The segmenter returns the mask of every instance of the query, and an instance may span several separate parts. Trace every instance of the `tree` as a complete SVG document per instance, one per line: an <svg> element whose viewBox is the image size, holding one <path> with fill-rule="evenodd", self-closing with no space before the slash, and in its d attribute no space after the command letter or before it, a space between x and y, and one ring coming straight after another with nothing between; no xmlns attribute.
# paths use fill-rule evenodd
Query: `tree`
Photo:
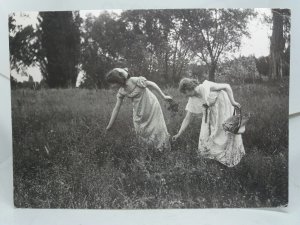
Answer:
<svg viewBox="0 0 300 225"><path fill-rule="evenodd" d="M217 65L221 55L233 52L238 49L241 44L241 37L244 35L249 36L247 29L247 23L248 19L255 15L254 11L250 9L199 9L197 10L185 10L182 15L184 19L183 25L189 29L190 39L188 40L193 47L192 47L197 55L205 64L209 66L209 80L215 81L215 72L217 68Z"/></svg>
<svg viewBox="0 0 300 225"><path fill-rule="evenodd" d="M168 70L169 69L164 67L166 64L166 55L168 54L167 37L167 29L160 27L161 24L159 19L160 15L157 10L129 10L123 12L120 19L124 25L125 29L123 31L124 46L121 51L122 56L134 74L142 74L147 77L149 76L154 77L158 75L157 79L161 80L166 79ZM163 29L166 32L162 32Z"/></svg>
<svg viewBox="0 0 300 225"><path fill-rule="evenodd" d="M38 42L36 32L31 24L24 27L20 25L16 26L15 15L14 13L9 15L9 39L10 59L11 69L15 69L18 71L25 67L27 67L35 64L37 61L36 53L38 48Z"/></svg>
<svg viewBox="0 0 300 225"><path fill-rule="evenodd" d="M269 56L262 56L256 59L255 60L257 69L259 73L260 74L266 76L270 75L269 74L269 62L270 64Z"/></svg>
<svg viewBox="0 0 300 225"><path fill-rule="evenodd" d="M254 15L253 10L229 9L231 10L127 10L118 15L107 13L103 13L98 17L88 16L83 27L82 60L82 67L85 72L85 84L100 87L104 87L104 76L106 72L114 67L122 64L129 68L133 75L142 75L160 83L171 85L177 83L180 79L189 69L189 65L194 63L199 64L199 59L206 63L206 68L209 67L210 79L214 81L214 75L220 56L236 50L240 44L240 40L243 35L248 35L246 28L247 19Z"/></svg>
<svg viewBox="0 0 300 225"><path fill-rule="evenodd" d="M39 15L41 50L41 71L46 82L50 88L57 87L75 87L78 73L78 67L80 56L80 32L79 28L81 23L81 19L79 16L79 12L40 12Z"/></svg>
<svg viewBox="0 0 300 225"><path fill-rule="evenodd" d="M161 82L172 84L177 83L190 60L194 56L191 56L191 46L186 44L184 40L187 36L182 25L182 18L179 16L182 10L134 10L132 11L126 11L122 13L121 18L122 22L125 24L126 30L124 37L125 37L126 42L124 50L124 57L134 69L137 73L149 76Z"/></svg>
<svg viewBox="0 0 300 225"><path fill-rule="evenodd" d="M270 74L272 79L278 79L283 77L283 52L284 48L283 29L283 18L280 9L272 9L273 21L273 29L271 38L270 53L271 60L270 69Z"/></svg>
<svg viewBox="0 0 300 225"><path fill-rule="evenodd" d="M270 68L269 70L271 79L275 80L282 79L284 75L289 75L289 65L290 43L290 9L272 9L272 15L273 23L272 34L270 42Z"/></svg>
<svg viewBox="0 0 300 225"><path fill-rule="evenodd" d="M121 24L116 20L115 15L111 15L106 12L97 17L90 15L88 15L84 23L83 28L82 35L83 39L82 44L82 56L81 60L82 64L82 68L85 72L84 81L80 87L86 87L101 88L105 87L105 74L116 65L120 58L120 51L124 42L123 41Z"/></svg>

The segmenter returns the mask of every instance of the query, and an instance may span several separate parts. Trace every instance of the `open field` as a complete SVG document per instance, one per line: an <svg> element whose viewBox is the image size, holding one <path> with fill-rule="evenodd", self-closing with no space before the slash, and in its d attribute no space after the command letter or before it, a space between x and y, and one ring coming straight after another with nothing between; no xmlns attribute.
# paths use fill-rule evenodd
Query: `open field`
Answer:
<svg viewBox="0 0 300 225"><path fill-rule="evenodd" d="M196 208L221 207L264 207L286 205L288 197L288 84L249 84L232 87L236 100L241 103L244 111L251 113L251 119L243 136L246 154L239 165L233 168L228 168L212 160L199 158L196 153L201 120L196 119L181 139L174 144L171 151L161 153L154 150L142 150L136 142L132 122L132 111L130 99L125 101L112 131L106 134L105 129L115 102L115 96L113 92L105 90L61 89L40 90L36 91L21 89L12 91L13 143L14 189L15 207L54 208ZM164 90L180 103L180 112L174 115L167 111L163 101L162 106L169 131L172 135L178 130L184 115L184 110L187 99L180 95L176 89L171 88Z"/></svg>

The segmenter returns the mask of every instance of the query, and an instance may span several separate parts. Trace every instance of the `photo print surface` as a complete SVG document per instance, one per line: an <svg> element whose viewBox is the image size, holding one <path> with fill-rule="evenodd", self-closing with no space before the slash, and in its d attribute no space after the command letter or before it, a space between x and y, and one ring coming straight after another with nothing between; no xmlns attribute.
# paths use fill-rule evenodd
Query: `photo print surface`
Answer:
<svg viewBox="0 0 300 225"><path fill-rule="evenodd" d="M10 53L13 143L13 163L14 205L19 208L161 209L166 208L230 208L283 207L288 205L288 120L290 36L290 9L227 9L102 10L76 11L14 12L8 17Z"/></svg>

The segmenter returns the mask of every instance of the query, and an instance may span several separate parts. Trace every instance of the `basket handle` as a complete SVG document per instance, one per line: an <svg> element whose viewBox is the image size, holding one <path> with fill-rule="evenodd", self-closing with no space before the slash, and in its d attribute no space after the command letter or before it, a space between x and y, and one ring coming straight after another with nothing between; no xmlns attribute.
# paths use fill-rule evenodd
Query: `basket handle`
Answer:
<svg viewBox="0 0 300 225"><path fill-rule="evenodd" d="M238 111L239 114L239 128L241 126L242 118L242 110L240 106L240 108L235 106L234 105L234 110L233 115L236 115L238 110L239 112Z"/></svg>

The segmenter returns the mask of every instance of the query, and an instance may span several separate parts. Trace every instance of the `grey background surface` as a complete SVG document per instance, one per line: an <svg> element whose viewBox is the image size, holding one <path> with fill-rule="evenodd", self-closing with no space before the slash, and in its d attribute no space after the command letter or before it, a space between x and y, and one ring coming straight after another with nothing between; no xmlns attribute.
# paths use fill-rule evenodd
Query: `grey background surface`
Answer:
<svg viewBox="0 0 300 225"><path fill-rule="evenodd" d="M289 206L285 208L265 209L214 209L162 210L78 210L46 209L15 209L13 205L13 196L12 155L10 85L9 80L0 75L0 225L14 225L32 224L37 225L70 224L74 225L101 224L109 225L124 224L170 224L174 225L181 224L218 224L233 225L268 224L277 225L300 224L300 154L299 150L300 142L300 115L290 116L289 161ZM66 0L41 0L0 0L0 73L9 76L8 24L7 19L8 13L15 11L68 10L110 9L175 8L291 8L292 12L291 49L290 103L290 115L300 111L300 85L300 66L299 61L300 51L300 5L298 0L253 0L249 1L243 0L171 0L154 0L150 1L144 0Z"/></svg>

